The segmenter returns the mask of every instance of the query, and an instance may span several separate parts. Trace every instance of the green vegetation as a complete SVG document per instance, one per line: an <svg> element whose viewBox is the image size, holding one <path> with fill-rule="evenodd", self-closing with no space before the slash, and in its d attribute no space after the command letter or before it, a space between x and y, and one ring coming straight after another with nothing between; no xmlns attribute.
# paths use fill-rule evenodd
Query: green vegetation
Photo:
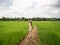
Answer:
<svg viewBox="0 0 60 45"><path fill-rule="evenodd" d="M28 31L28 22L26 21L0 21L0 45L18 45L19 41L20 41L27 35ZM40 39L40 45L60 45L60 21L34 21L33 23L33 27L35 25L37 25L38 30L39 34L38 32Z"/></svg>
<svg viewBox="0 0 60 45"><path fill-rule="evenodd" d="M20 18L17 17L13 18L4 17L0 18L0 21L29 21L27 20L32 19L34 21L60 21L60 18L42 18L38 17L28 18L24 17Z"/></svg>
<svg viewBox="0 0 60 45"><path fill-rule="evenodd" d="M18 45L19 41L23 39L26 35L28 31L28 23L23 21L19 22L21 21L0 21L0 45Z"/></svg>
<svg viewBox="0 0 60 45"><path fill-rule="evenodd" d="M40 45L60 45L60 22L58 21L38 21L40 22L36 21L38 22L33 22L37 25L39 34L40 40Z"/></svg>

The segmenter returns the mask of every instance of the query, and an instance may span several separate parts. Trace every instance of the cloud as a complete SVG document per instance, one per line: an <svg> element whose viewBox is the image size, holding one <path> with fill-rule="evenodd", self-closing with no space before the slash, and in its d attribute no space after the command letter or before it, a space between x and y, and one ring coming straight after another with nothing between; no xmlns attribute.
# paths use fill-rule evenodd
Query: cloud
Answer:
<svg viewBox="0 0 60 45"><path fill-rule="evenodd" d="M51 5L51 7L60 8L60 0L59 0L53 5Z"/></svg>
<svg viewBox="0 0 60 45"><path fill-rule="evenodd" d="M54 7L60 8L60 0L59 3L58 1L56 5L54 5Z"/></svg>
<svg viewBox="0 0 60 45"><path fill-rule="evenodd" d="M44 7L48 6L49 7L60 8L60 0L46 0L46 1L45 5L43 2L44 6L43 4ZM47 4L47 2L48 2L48 3Z"/></svg>
<svg viewBox="0 0 60 45"><path fill-rule="evenodd" d="M59 18L60 16L60 0L44 0L46 1L41 0L41 5L42 3L41 7L43 8L42 11L44 13L41 13L42 17L54 17Z"/></svg>
<svg viewBox="0 0 60 45"><path fill-rule="evenodd" d="M0 7L7 9L11 6L12 6L13 0L0 0Z"/></svg>
<svg viewBox="0 0 60 45"><path fill-rule="evenodd" d="M59 17L60 19L60 0L0 0L0 10L1 14L0 12L0 17L4 16L7 17L57 17L58 18Z"/></svg>
<svg viewBox="0 0 60 45"><path fill-rule="evenodd" d="M26 9L26 11L33 10L35 7L37 3L38 2L34 2L31 6Z"/></svg>

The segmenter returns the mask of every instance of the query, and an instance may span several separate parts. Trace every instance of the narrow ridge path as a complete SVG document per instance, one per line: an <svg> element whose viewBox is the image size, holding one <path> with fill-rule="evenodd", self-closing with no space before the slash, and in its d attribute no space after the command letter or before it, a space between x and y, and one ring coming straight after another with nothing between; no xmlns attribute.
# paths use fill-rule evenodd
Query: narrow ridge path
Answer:
<svg viewBox="0 0 60 45"><path fill-rule="evenodd" d="M38 31L36 26L34 26L34 28L30 31L32 32L28 33L28 34L20 43L19 41L19 45L39 45L39 40Z"/></svg>

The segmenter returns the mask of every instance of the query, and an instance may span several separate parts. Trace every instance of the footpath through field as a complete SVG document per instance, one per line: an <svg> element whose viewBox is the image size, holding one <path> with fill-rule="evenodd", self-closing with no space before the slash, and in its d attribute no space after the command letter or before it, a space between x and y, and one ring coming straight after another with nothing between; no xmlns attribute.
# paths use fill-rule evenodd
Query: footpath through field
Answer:
<svg viewBox="0 0 60 45"><path fill-rule="evenodd" d="M39 40L37 28L35 25L34 28L30 31L32 32L28 33L28 34L20 43L19 41L19 45L38 45L39 44ZM29 38L29 36L30 36L30 37Z"/></svg>

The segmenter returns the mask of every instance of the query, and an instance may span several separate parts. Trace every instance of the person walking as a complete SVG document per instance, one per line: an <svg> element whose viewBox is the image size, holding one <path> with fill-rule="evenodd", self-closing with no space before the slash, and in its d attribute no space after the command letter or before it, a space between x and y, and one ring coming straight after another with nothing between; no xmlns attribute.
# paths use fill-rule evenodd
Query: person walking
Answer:
<svg viewBox="0 0 60 45"><path fill-rule="evenodd" d="M30 18L29 23L29 34L28 38L30 39L32 36L31 37L32 25L32 20Z"/></svg>
<svg viewBox="0 0 60 45"><path fill-rule="evenodd" d="M31 32L32 28L32 20L30 18L29 23L29 32Z"/></svg>

